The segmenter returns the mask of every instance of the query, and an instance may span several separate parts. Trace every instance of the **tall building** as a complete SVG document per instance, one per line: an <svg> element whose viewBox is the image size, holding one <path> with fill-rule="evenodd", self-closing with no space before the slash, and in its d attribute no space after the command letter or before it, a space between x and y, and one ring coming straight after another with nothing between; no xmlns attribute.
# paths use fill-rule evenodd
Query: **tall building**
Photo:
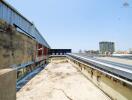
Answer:
<svg viewBox="0 0 132 100"><path fill-rule="evenodd" d="M132 48L129 49L129 54L132 54Z"/></svg>
<svg viewBox="0 0 132 100"><path fill-rule="evenodd" d="M103 54L112 54L115 50L115 46L114 42L110 42L102 41L103 42L99 42L100 53Z"/></svg>

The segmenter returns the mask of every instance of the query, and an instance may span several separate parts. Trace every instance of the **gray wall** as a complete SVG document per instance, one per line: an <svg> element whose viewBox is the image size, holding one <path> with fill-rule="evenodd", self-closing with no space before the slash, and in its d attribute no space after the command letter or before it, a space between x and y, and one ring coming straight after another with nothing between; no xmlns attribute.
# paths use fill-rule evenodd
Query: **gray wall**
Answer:
<svg viewBox="0 0 132 100"><path fill-rule="evenodd" d="M1 69L0 72L0 100L16 100L16 71L11 69Z"/></svg>

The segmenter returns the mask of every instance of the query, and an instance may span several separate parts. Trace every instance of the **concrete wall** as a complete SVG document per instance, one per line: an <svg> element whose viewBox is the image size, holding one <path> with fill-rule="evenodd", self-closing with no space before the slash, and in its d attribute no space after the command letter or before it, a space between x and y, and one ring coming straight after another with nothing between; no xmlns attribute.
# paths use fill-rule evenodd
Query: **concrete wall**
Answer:
<svg viewBox="0 0 132 100"><path fill-rule="evenodd" d="M16 31L16 28L12 26L11 26L5 22L1 20L0 21L0 69L7 68L12 65L20 66L18 65L22 63L28 63L26 62L35 60L35 56L36 42L34 40L20 32Z"/></svg>
<svg viewBox="0 0 132 100"><path fill-rule="evenodd" d="M92 82L105 93L114 100L132 100L132 85L130 85L126 83L112 77L110 77L110 76L96 70L91 68L90 65L85 64L71 59L69 59L69 62L79 69L90 81L91 79L91 83Z"/></svg>
<svg viewBox="0 0 132 100"><path fill-rule="evenodd" d="M16 100L16 71L11 69L1 69L0 72L0 100Z"/></svg>
<svg viewBox="0 0 132 100"><path fill-rule="evenodd" d="M9 69L12 65L19 66L21 65L19 64L30 62L28 61L33 61L35 60L36 44L35 40L28 36L23 33L17 31L15 27L10 25L4 21L2 20L0 20L0 100L16 100L16 71Z"/></svg>
<svg viewBox="0 0 132 100"><path fill-rule="evenodd" d="M55 56L57 57L53 56L55 57L51 57L49 58L49 62L53 63L51 62L55 63L59 63L68 62L68 59L67 58L62 56L62 57L57 56L59 57Z"/></svg>

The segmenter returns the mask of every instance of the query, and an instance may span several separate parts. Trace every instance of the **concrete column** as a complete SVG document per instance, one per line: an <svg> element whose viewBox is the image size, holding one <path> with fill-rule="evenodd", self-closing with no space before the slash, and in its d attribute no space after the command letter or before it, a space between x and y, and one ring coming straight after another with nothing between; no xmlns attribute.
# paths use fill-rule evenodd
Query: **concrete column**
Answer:
<svg viewBox="0 0 132 100"><path fill-rule="evenodd" d="M1 69L0 72L0 100L16 100L16 71L11 69Z"/></svg>

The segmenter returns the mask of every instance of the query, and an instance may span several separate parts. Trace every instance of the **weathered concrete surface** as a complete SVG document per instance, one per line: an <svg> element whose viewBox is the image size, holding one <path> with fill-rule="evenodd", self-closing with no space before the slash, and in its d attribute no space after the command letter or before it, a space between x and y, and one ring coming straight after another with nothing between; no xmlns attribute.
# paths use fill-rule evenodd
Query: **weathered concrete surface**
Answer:
<svg viewBox="0 0 132 100"><path fill-rule="evenodd" d="M17 94L17 100L111 100L106 95L82 75L80 71L79 71L69 63L55 63L51 62L46 68L46 69L41 72L25 85Z"/></svg>
<svg viewBox="0 0 132 100"><path fill-rule="evenodd" d="M0 100L16 100L16 71L11 69L1 69L0 72Z"/></svg>
<svg viewBox="0 0 132 100"><path fill-rule="evenodd" d="M92 69L92 66L87 64L85 64L81 62L81 63L77 61L75 64L75 61L71 60L68 61L77 68L90 80L98 87L108 95L114 100L132 100L132 85L126 83L119 80L115 78L105 74L101 72L94 69Z"/></svg>
<svg viewBox="0 0 132 100"><path fill-rule="evenodd" d="M19 64L26 63L29 61L33 61L35 57L35 56L36 42L32 39L25 35L23 34L25 33L18 32L15 27L10 25L4 21L2 20L0 20L0 69L7 68L8 68L13 65L18 65L19 67Z"/></svg>

